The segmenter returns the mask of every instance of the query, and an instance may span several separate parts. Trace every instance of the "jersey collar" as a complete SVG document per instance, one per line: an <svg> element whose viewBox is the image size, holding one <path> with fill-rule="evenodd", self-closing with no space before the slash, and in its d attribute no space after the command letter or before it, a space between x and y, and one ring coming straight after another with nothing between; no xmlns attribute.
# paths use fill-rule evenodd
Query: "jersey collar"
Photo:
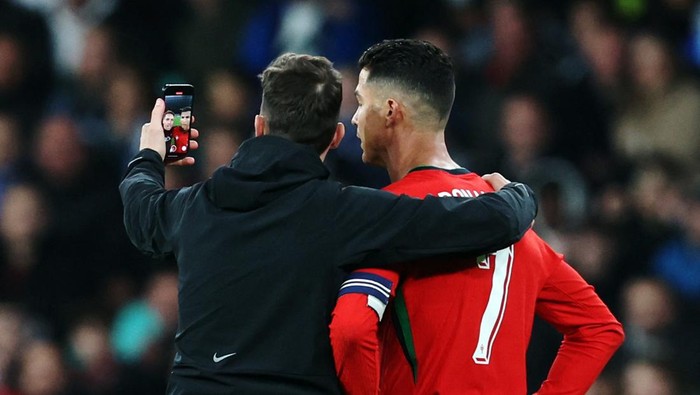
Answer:
<svg viewBox="0 0 700 395"><path fill-rule="evenodd" d="M410 172L407 173L411 173L416 171L429 170L439 170L447 172L454 175L459 175L471 173L472 172L465 168L446 169L434 166L431 166L428 165L424 166L418 166L408 171Z"/></svg>

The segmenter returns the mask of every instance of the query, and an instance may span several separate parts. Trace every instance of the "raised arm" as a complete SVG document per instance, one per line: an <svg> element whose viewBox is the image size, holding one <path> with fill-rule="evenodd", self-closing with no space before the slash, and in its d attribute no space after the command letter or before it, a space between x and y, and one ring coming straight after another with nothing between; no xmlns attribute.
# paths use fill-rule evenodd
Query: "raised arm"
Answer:
<svg viewBox="0 0 700 395"><path fill-rule="evenodd" d="M166 208L167 193L164 187L164 167L161 156L153 150L146 149L141 151L130 163L128 171L119 188L124 208L124 223L126 231L132 243L141 251L153 256L160 256L172 252L166 236L167 231L163 219L163 213Z"/></svg>
<svg viewBox="0 0 700 395"><path fill-rule="evenodd" d="M177 198L178 192L173 191L169 192L165 190L164 183L165 166L163 160L165 153L164 135L161 122L164 111L164 102L158 98L152 111L150 123L143 124L140 141L140 151L128 165L127 172L119 187L124 209L124 222L127 233L132 243L140 250L150 255L158 256L170 253L172 248L166 236L169 230L168 219L166 213L169 206L164 202ZM190 151L198 148L197 138L200 133L195 129L191 129ZM178 166L194 164L194 158L187 157L170 164Z"/></svg>

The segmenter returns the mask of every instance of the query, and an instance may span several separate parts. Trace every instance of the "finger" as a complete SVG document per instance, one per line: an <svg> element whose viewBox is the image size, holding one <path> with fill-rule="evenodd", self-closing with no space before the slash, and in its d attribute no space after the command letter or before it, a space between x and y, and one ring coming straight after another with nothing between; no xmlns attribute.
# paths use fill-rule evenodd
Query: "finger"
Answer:
<svg viewBox="0 0 700 395"><path fill-rule="evenodd" d="M506 178L501 174L497 172L493 172L495 173L492 173L493 177L498 178L504 180L506 180Z"/></svg>
<svg viewBox="0 0 700 395"><path fill-rule="evenodd" d="M190 140L189 143L189 148L190 150L194 150L198 149L198 142L194 140Z"/></svg>
<svg viewBox="0 0 700 395"><path fill-rule="evenodd" d="M190 139L195 139L199 137L199 131L197 129L193 128L192 128L190 132Z"/></svg>
<svg viewBox="0 0 700 395"><path fill-rule="evenodd" d="M191 117L191 124L194 124L196 120L195 116L193 114Z"/></svg>
<svg viewBox="0 0 700 395"><path fill-rule="evenodd" d="M494 173L493 173L495 177L497 177L503 180L504 182L509 183L511 182L501 174L497 172L496 172Z"/></svg>
<svg viewBox="0 0 700 395"><path fill-rule="evenodd" d="M185 158L172 162L168 163L169 166L190 166L195 164L195 158L193 157L185 157Z"/></svg>
<svg viewBox="0 0 700 395"><path fill-rule="evenodd" d="M159 124L162 122L165 109L164 101L160 98L158 98L155 103L151 116L151 121L149 121L153 124Z"/></svg>
<svg viewBox="0 0 700 395"><path fill-rule="evenodd" d="M500 180L506 183L507 183L511 182L508 180L499 173L497 172L493 173L487 174L481 177L490 182L492 181L496 181Z"/></svg>

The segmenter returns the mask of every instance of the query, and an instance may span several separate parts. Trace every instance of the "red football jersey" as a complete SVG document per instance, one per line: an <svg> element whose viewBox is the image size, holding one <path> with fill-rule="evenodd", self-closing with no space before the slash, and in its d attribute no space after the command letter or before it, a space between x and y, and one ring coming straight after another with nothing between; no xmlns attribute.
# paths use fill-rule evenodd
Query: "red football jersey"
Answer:
<svg viewBox="0 0 700 395"><path fill-rule="evenodd" d="M180 126L174 126L172 130L172 135L170 152L175 153L182 154L187 152L189 143L189 139L188 138L189 132Z"/></svg>
<svg viewBox="0 0 700 395"><path fill-rule="evenodd" d="M401 280L394 304L397 334L387 313L381 325L382 360L381 365L381 394L498 394L509 395L526 393L526 354L535 313L551 324L564 335L564 340L548 377L537 394L584 394L623 340L622 327L589 285L556 253L532 231L528 231L520 242L487 256L444 259L403 266L400 273ZM405 194L422 198L429 194L439 196L473 196L494 190L479 175L462 170L445 170L427 167L416 170L384 189L397 194Z"/></svg>

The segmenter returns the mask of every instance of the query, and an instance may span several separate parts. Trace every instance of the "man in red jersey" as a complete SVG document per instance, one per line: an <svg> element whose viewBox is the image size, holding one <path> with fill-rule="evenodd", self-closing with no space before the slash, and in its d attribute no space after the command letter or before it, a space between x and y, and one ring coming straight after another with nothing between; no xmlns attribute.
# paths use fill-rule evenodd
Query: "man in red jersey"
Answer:
<svg viewBox="0 0 700 395"><path fill-rule="evenodd" d="M341 288L331 325L331 338L338 375L348 394L397 394L526 394L526 353L535 313L563 333L564 339L547 378L536 394L585 394L624 338L622 327L591 287L566 262L531 230L520 242L485 256L454 256L438 259L431 265L403 265L400 272L385 270L365 270L353 272ZM454 76L450 59L444 52L429 43L415 40L390 40L372 46L359 58L360 74L356 92L358 107L352 121L357 127L363 150L363 162L386 167L393 182L386 190L415 197L436 196L474 196L493 190L481 177L461 167L451 159L444 142L444 130L454 98ZM392 314L384 314L390 295L395 294ZM480 232L484 229L464 229L465 232Z"/></svg>
<svg viewBox="0 0 700 395"><path fill-rule="evenodd" d="M172 136L170 149L169 152L174 153L183 154L187 153L191 121L191 114L192 112L191 107L185 107L181 109L179 125L172 128Z"/></svg>

